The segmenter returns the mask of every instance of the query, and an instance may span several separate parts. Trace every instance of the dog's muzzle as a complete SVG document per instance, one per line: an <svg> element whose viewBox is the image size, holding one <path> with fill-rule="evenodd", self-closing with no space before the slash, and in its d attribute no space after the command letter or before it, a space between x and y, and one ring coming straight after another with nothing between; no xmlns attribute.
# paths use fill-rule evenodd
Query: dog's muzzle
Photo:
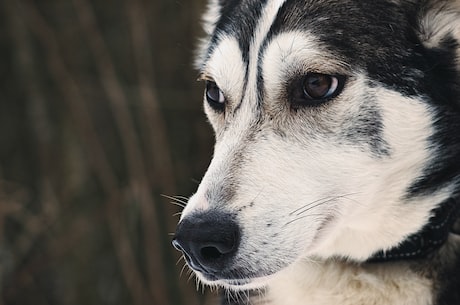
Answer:
<svg viewBox="0 0 460 305"><path fill-rule="evenodd" d="M195 214L189 215L180 222L177 228L175 236L172 243L175 248L183 253L186 260L189 266L196 271L200 272L203 276L212 281L220 279L223 271L227 269L232 262L237 252L240 240L240 229L233 216L225 213L212 211L208 211Z"/></svg>

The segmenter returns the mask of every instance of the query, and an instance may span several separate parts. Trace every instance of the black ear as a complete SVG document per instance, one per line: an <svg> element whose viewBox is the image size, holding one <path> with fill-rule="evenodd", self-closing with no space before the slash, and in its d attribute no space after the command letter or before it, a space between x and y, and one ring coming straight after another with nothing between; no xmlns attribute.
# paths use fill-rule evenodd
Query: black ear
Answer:
<svg viewBox="0 0 460 305"><path fill-rule="evenodd" d="M460 1L456 0L432 0L430 1L426 1L424 6L422 6L418 14L419 34L419 38L426 48L431 49L441 49L450 48L456 55L456 62L457 68L460 68Z"/></svg>

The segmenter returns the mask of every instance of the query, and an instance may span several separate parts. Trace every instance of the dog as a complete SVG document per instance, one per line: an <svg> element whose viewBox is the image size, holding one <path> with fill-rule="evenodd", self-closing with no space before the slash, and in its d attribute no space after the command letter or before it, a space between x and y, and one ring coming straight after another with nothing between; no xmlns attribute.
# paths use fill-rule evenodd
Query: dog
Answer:
<svg viewBox="0 0 460 305"><path fill-rule="evenodd" d="M460 236L459 232L460 188L460 0L211 0L203 19L206 38L201 41L197 56L198 78L204 82L204 109L215 133L214 156L197 190L183 210L172 244L180 251L200 282L224 289L223 304L310 305L460 305Z"/></svg>

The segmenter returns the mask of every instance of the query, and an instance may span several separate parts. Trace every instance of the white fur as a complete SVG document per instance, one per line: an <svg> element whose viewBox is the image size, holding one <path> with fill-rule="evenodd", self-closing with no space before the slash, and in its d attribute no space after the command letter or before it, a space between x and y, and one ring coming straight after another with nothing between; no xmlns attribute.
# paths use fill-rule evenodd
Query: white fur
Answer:
<svg viewBox="0 0 460 305"><path fill-rule="evenodd" d="M326 262L313 262L299 261L294 265L279 273L277 278L272 283L265 299L270 301L265 304L301 305L330 305L334 304L347 305L428 305L432 304L431 292L432 288L431 283L427 278L421 278L404 264L398 263L383 265L370 265L362 266L341 262L330 261Z"/></svg>

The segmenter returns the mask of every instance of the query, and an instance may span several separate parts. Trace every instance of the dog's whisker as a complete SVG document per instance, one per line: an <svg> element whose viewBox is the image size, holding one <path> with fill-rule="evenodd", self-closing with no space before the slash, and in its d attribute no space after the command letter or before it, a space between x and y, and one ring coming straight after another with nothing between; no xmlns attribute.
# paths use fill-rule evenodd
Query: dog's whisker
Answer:
<svg viewBox="0 0 460 305"><path fill-rule="evenodd" d="M298 208L289 213L290 216L297 213L298 212L307 207L311 205L312 204L314 204L323 200L325 199L323 198L324 199L320 199L310 202L309 203Z"/></svg>
<svg viewBox="0 0 460 305"><path fill-rule="evenodd" d="M189 281L194 277L195 279L196 291L200 292L199 291L201 285L201 282L199 278L196 276L195 275L193 272L191 276L189 279Z"/></svg>
<svg viewBox="0 0 460 305"><path fill-rule="evenodd" d="M182 278L182 277L184 273L184 271L186 271L188 267L187 264L184 263L184 264L181 269L179 277Z"/></svg>
<svg viewBox="0 0 460 305"><path fill-rule="evenodd" d="M354 203L360 206L363 206L363 204L357 200L355 199L349 198L348 195L344 195L342 198L353 202ZM358 193L353 193L356 194Z"/></svg>
<svg viewBox="0 0 460 305"><path fill-rule="evenodd" d="M183 202L188 202L189 198L189 197L178 195L177 195L173 197L175 197L175 198L183 200Z"/></svg>
<svg viewBox="0 0 460 305"><path fill-rule="evenodd" d="M359 204L359 202L348 197L348 196L353 195L358 193L350 193L348 194L341 195L335 196L330 196L319 199L309 203L291 212L289 215L294 215L292 214L300 215L308 211L312 208L316 207L320 205L329 203L332 201L339 199L345 199L353 201Z"/></svg>
<svg viewBox="0 0 460 305"><path fill-rule="evenodd" d="M188 265L184 263L184 264L181 269L179 275L179 276L181 279L184 275L184 273L188 273L188 277L187 281L190 281L190 276L194 276L195 274L192 270L191 271L189 267L188 269Z"/></svg>
<svg viewBox="0 0 460 305"><path fill-rule="evenodd" d="M187 283L188 281L188 283L194 279L196 280L194 281L198 281L198 279L195 275L195 274L192 270L188 269L187 272L189 273L188 276Z"/></svg>
<svg viewBox="0 0 460 305"><path fill-rule="evenodd" d="M312 217L325 216L321 213L318 213L314 214L310 214L297 217L285 223L281 228L284 228L289 225L295 222L306 218Z"/></svg>
<svg viewBox="0 0 460 305"><path fill-rule="evenodd" d="M163 194L160 195L163 197L171 200L173 201L169 203L171 203L177 205L183 208L185 207L188 201L188 199L182 196L171 196Z"/></svg>
<svg viewBox="0 0 460 305"><path fill-rule="evenodd" d="M332 198L327 200L326 200L313 205L307 207L302 211L297 213L296 216L299 216L310 211L315 208L325 204L327 204L334 201L335 199L336 198Z"/></svg>
<svg viewBox="0 0 460 305"><path fill-rule="evenodd" d="M311 206L315 207L329 202L335 198L333 197L325 197L308 203L308 204L302 206L293 211L289 214L290 216L295 214L298 215L299 215L309 210Z"/></svg>
<svg viewBox="0 0 460 305"><path fill-rule="evenodd" d="M264 191L265 187L262 187L261 189L254 197L251 201L251 202L255 202L259 197L262 193Z"/></svg>
<svg viewBox="0 0 460 305"><path fill-rule="evenodd" d="M179 265L180 262L184 260L185 263L184 257L182 254L177 261L176 264L176 266Z"/></svg>
<svg viewBox="0 0 460 305"><path fill-rule="evenodd" d="M185 208L185 205L183 203L171 201L170 203L174 205L178 206L182 208Z"/></svg>

